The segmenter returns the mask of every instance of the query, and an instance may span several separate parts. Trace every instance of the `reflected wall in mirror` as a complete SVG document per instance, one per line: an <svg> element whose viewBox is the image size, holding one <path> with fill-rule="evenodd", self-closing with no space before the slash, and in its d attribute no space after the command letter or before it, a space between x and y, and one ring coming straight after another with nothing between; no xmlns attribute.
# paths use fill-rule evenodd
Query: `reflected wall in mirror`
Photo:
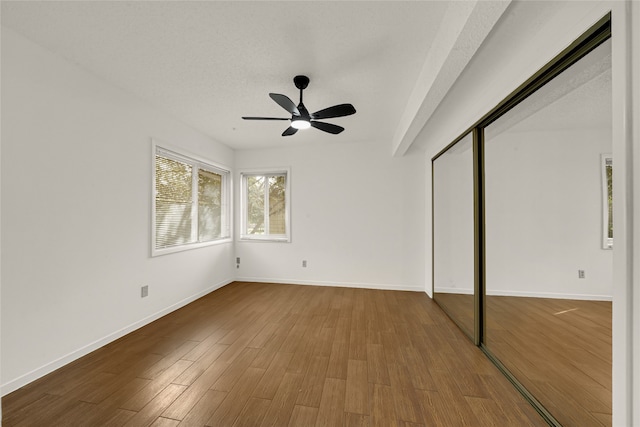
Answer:
<svg viewBox="0 0 640 427"><path fill-rule="evenodd" d="M473 138L472 134L468 134L433 160L433 229L434 249L433 269L434 299L470 338L474 336L474 225Z"/></svg>
<svg viewBox="0 0 640 427"><path fill-rule="evenodd" d="M611 425L611 338L612 250L603 249L602 239L603 215L602 154L612 152L611 104L611 44L609 39L484 129L485 284L485 346L560 423L566 426Z"/></svg>

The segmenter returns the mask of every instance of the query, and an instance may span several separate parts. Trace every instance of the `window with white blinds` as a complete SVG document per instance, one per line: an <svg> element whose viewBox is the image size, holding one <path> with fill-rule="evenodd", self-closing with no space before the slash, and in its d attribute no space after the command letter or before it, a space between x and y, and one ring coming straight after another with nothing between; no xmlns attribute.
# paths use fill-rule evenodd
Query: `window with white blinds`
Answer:
<svg viewBox="0 0 640 427"><path fill-rule="evenodd" d="M153 256L220 242L230 239L230 171L223 168L178 152L154 145L154 179L152 251Z"/></svg>
<svg viewBox="0 0 640 427"><path fill-rule="evenodd" d="M290 241L290 211L289 170L273 170L272 171L246 172L241 172L241 212L241 239L252 240Z"/></svg>

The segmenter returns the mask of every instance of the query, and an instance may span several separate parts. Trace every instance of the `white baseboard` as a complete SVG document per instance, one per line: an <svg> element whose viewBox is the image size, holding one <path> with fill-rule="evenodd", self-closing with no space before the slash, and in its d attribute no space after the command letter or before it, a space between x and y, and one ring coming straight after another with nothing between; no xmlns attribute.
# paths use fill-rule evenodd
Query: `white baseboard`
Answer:
<svg viewBox="0 0 640 427"><path fill-rule="evenodd" d="M612 301L612 296L608 295L580 294L556 293L505 290L488 290L486 294L489 296L506 296L523 297L540 298L561 299L582 300L605 301ZM473 290L456 288L437 288L436 293L473 295Z"/></svg>
<svg viewBox="0 0 640 427"><path fill-rule="evenodd" d="M532 292L504 290L499 290L495 291L488 291L486 295L493 296L506 296L527 297L542 298L559 299L582 300L605 301L612 301L612 296L608 295L582 294L555 293L545 292Z"/></svg>
<svg viewBox="0 0 640 427"><path fill-rule="evenodd" d="M4 396L78 359L83 356L120 338L194 301L199 298L212 292L235 281L235 279L229 279L218 283L206 289L169 306L155 313L129 325L104 337L90 343L57 359L5 383L0 386L2 396Z"/></svg>
<svg viewBox="0 0 640 427"><path fill-rule="evenodd" d="M252 277L238 277L234 280L244 282L271 283L275 283L301 285L338 287L359 288L366 289L389 290L425 292L424 286L404 286L385 284L364 283L315 281L288 279L271 279Z"/></svg>
<svg viewBox="0 0 640 427"><path fill-rule="evenodd" d="M471 289L451 288L445 288L439 287L435 289L436 294L437 293L457 294L466 295L473 295L475 290Z"/></svg>

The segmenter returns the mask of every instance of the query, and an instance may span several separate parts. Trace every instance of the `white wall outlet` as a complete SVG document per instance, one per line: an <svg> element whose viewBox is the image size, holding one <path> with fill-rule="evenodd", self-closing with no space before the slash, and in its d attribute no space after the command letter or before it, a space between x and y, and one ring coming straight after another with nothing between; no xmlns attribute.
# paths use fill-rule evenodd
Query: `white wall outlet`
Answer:
<svg viewBox="0 0 640 427"><path fill-rule="evenodd" d="M148 285L146 285L141 287L141 298L147 297L148 295Z"/></svg>
<svg viewBox="0 0 640 427"><path fill-rule="evenodd" d="M305 268L307 267L307 262L308 261L304 260L302 262L302 267Z"/></svg>
<svg viewBox="0 0 640 427"><path fill-rule="evenodd" d="M585 270L578 270L578 278L583 279L585 278Z"/></svg>

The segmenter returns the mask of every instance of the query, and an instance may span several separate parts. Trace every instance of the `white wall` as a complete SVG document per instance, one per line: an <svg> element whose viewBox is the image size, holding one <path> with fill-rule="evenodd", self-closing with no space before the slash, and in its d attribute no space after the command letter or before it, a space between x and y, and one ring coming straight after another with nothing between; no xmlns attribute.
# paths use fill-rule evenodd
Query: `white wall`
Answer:
<svg viewBox="0 0 640 427"><path fill-rule="evenodd" d="M394 159L388 151L388 141L306 146L291 138L292 147L265 151L233 151L7 29L2 29L2 301L2 395L7 393L234 279L397 289L423 290L425 281L424 222L425 167L422 153ZM245 168L291 166L292 199L292 243L240 243L236 242L150 258L151 137L230 167ZM149 297L140 299L140 286L149 284ZM241 270L235 270L234 256L242 257ZM302 259L308 260L308 268L301 268Z"/></svg>
<svg viewBox="0 0 640 427"><path fill-rule="evenodd" d="M151 138L157 138L214 161L233 167L234 154L231 149L210 139L30 42L13 32L2 28L2 311L2 390L4 394L68 362L192 299L233 280L233 242L154 258L150 256ZM141 300L139 287L149 284L149 296Z"/></svg>
<svg viewBox="0 0 640 427"><path fill-rule="evenodd" d="M486 282L488 294L585 299L612 300L613 251L602 249L602 192L601 153L611 153L611 129L569 129L561 130L517 132L510 131L486 138L485 165ZM578 269L585 270L585 279L578 279Z"/></svg>
<svg viewBox="0 0 640 427"><path fill-rule="evenodd" d="M388 151L388 141L338 144L331 141L328 135L326 144L311 146L300 141L305 135L297 135L291 138L291 148L242 151L236 153L236 170L286 166L291 168L291 220L292 239L290 243L236 242L236 253L241 259L238 280L271 281L285 283L313 284L378 288L424 290L424 266L427 261L424 257L424 199L425 171L422 153L401 158L393 158ZM302 260L308 260L307 268L302 268Z"/></svg>

